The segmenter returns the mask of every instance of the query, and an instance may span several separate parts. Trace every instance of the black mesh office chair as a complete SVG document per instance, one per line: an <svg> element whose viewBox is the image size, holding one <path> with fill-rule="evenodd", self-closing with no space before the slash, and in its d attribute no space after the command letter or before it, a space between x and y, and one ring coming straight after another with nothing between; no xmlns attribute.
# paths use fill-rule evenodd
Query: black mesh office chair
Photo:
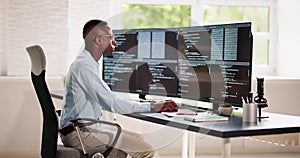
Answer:
<svg viewBox="0 0 300 158"><path fill-rule="evenodd" d="M121 131L121 127L117 124L109 122L89 119L84 119L84 118L71 121L76 129L82 149L82 151L74 148L66 147L62 145L57 145L58 135L58 117L47 86L45 79L45 75L46 59L43 51L41 47L37 45L35 45L26 48L31 60L31 79L39 101L42 110L43 118L42 142L41 147L41 156L44 158L81 158L79 157L97 158L106 157L110 152L113 148L117 141L120 135ZM84 120L91 121L94 123L98 123L105 124L113 126L117 128L117 133L114 139L111 144L106 151L102 154L98 152L88 153L86 151L83 143L80 136L79 129L77 125L79 120Z"/></svg>

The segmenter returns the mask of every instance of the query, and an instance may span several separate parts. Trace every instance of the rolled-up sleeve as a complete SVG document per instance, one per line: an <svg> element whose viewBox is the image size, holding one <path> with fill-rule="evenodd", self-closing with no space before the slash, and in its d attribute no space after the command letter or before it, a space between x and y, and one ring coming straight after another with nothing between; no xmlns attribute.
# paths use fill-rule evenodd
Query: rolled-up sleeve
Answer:
<svg viewBox="0 0 300 158"><path fill-rule="evenodd" d="M81 69L83 73L79 73L82 74L78 77L84 81L82 81L84 84L84 88L87 94L90 98L89 98L94 105L100 106L101 109L109 111L116 113L124 114L138 112L149 112L151 108L151 107L150 103L143 103L135 101L119 98L113 93L107 84L102 80L98 66L98 65L94 64L93 67L90 63L86 65L82 65Z"/></svg>

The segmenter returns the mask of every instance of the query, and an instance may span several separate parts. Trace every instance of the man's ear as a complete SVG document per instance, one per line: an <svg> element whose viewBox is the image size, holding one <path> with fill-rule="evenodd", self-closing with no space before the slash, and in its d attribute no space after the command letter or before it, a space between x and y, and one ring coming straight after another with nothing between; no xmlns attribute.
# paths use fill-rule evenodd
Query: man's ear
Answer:
<svg viewBox="0 0 300 158"><path fill-rule="evenodd" d="M102 40L103 39L98 36L96 36L94 40L94 41L97 45L101 45L102 41Z"/></svg>

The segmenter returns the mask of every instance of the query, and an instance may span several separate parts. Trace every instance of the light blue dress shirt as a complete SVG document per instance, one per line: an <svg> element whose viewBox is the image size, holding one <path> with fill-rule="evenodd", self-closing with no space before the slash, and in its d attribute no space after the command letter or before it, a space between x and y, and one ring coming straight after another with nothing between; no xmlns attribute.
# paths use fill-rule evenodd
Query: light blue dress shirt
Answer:
<svg viewBox="0 0 300 158"><path fill-rule="evenodd" d="M98 119L102 114L102 110L123 114L127 113L138 112L149 112L151 107L150 103L142 103L134 101L117 98L115 94L111 91L107 84L103 81L100 75L99 67L99 63L95 61L91 54L87 50L83 50L77 57L71 65L68 73L66 79L66 84L62 106L62 110L60 122L60 129L68 125L71 119L82 118L87 118Z"/></svg>

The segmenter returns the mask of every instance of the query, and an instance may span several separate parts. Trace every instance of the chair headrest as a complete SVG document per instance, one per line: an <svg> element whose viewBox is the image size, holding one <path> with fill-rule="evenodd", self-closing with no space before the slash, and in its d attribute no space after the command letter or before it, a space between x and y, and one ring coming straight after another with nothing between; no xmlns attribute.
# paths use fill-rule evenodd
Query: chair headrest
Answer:
<svg viewBox="0 0 300 158"><path fill-rule="evenodd" d="M38 45L34 45L32 46L26 47L26 49L30 57L31 61L31 72L37 76L40 75L43 70L45 70L46 64L46 60L45 55L42 48Z"/></svg>

